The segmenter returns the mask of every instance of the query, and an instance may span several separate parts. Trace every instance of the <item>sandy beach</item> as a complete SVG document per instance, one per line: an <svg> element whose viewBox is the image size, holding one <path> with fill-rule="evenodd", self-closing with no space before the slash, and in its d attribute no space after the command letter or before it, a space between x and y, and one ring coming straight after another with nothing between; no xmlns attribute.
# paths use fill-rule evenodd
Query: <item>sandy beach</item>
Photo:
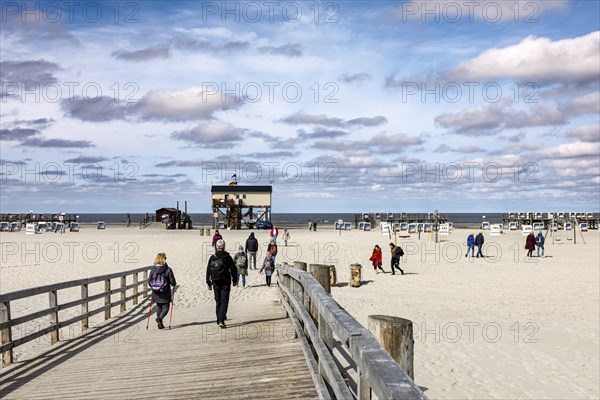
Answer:
<svg viewBox="0 0 600 400"><path fill-rule="evenodd" d="M599 397L600 279L598 261L600 238L598 231L584 232L585 245L579 236L575 245L572 232L557 232L554 244L549 236L546 242L546 257L526 259L525 238L518 231L492 236L485 231L484 259L465 258L467 230L454 230L446 240L436 245L428 235L396 238L406 253L401 265L407 275L390 275L389 237L376 230L367 232L353 230L340 233L323 224L317 232L293 228L288 248L280 239L277 263L299 261L336 265L339 286L331 288L333 297L366 327L368 314L387 314L413 320L415 336L415 381L431 399L529 398L576 399ZM151 264L156 253L164 251L181 287L177 294L174 320L180 308L197 308L199 315L208 315L213 307L212 292L207 290L204 281L207 260L212 252L210 237L200 235L199 230L167 231L156 225L144 229L109 226L104 232L84 225L79 233L28 235L21 233L1 233L2 256L0 287L1 293L132 269ZM277 287L267 288L257 271L251 270L246 289L233 289L230 308L243 316L243 308L262 302L270 302L278 298ZM47 307L47 296L37 296L11 304L13 318ZM239 244L244 244L250 231L222 231L229 252L235 253ZM385 274L376 274L368 260L376 242L382 247ZM17 348L16 359L31 356L49 344L46 338ZM353 262L362 264L363 287L353 288L347 285L350 277L349 267ZM261 245L258 260L262 261L268 240L268 231L255 231ZM60 292L60 302L78 299L79 289ZM13 338L35 330L33 323L14 330ZM78 334L73 330L62 335Z"/></svg>

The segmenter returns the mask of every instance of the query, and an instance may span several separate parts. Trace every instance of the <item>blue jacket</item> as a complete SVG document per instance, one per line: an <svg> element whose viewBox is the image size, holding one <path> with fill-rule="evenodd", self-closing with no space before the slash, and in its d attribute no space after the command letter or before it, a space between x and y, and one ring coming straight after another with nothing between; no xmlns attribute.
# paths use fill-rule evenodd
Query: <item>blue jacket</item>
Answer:
<svg viewBox="0 0 600 400"><path fill-rule="evenodd" d="M467 245L470 246L474 246L475 240L473 235L469 235L467 239Z"/></svg>

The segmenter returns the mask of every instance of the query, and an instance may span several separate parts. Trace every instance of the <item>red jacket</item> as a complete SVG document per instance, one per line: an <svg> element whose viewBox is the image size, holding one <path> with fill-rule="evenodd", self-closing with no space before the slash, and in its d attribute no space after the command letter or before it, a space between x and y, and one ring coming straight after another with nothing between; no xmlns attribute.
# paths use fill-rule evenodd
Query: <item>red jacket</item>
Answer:
<svg viewBox="0 0 600 400"><path fill-rule="evenodd" d="M376 266L381 266L382 264L382 252L380 249L379 251L375 251L373 252L371 258L368 260L372 261L372 265L375 267Z"/></svg>
<svg viewBox="0 0 600 400"><path fill-rule="evenodd" d="M535 250L535 238L533 234L531 233L527 236L526 241L525 249L530 250Z"/></svg>
<svg viewBox="0 0 600 400"><path fill-rule="evenodd" d="M278 237L278 229L274 227L273 227L270 232L270 237L274 236L277 237Z"/></svg>

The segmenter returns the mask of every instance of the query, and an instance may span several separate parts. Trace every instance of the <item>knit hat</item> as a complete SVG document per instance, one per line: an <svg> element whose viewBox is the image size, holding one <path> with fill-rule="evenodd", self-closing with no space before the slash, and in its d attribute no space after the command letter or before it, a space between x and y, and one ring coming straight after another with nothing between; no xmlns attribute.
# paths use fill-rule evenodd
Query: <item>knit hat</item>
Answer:
<svg viewBox="0 0 600 400"><path fill-rule="evenodd" d="M217 240L216 244L216 248L219 249L225 249L225 241L222 239L218 239L220 240Z"/></svg>

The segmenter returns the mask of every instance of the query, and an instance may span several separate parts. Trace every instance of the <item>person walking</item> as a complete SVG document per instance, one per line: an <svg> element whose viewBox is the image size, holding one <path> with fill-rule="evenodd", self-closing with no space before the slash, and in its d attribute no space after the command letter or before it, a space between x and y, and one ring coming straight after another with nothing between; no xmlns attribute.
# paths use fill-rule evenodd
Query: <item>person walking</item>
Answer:
<svg viewBox="0 0 600 400"><path fill-rule="evenodd" d="M290 236L289 232L285 226L283 232L282 237L284 241L284 243L286 247L288 246L288 242L290 238Z"/></svg>
<svg viewBox="0 0 600 400"><path fill-rule="evenodd" d="M537 256L540 257L540 248L541 250L542 256L544 256L544 248L545 238L543 235L542 230L540 230L539 229L538 234L535 239L537 250Z"/></svg>
<svg viewBox="0 0 600 400"><path fill-rule="evenodd" d="M528 250L527 257L532 257L533 252L535 248L536 239L535 238L532 232L526 237L526 241L525 248L526 249Z"/></svg>
<svg viewBox="0 0 600 400"><path fill-rule="evenodd" d="M313 223L312 220L309 220L308 223L308 227L309 231L312 231L313 227Z"/></svg>
<svg viewBox="0 0 600 400"><path fill-rule="evenodd" d="M399 266L400 260L404 253L401 247L399 246L394 245L394 243L390 242L389 246L390 246L392 256L391 261L391 267L392 275L395 275L395 271L396 267L400 271L402 275L404 275L404 271Z"/></svg>
<svg viewBox="0 0 600 400"><path fill-rule="evenodd" d="M316 233L317 229L317 222L316 219L313 223L313 231L315 231Z"/></svg>
<svg viewBox="0 0 600 400"><path fill-rule="evenodd" d="M248 259L245 252L244 253L244 249L240 244L239 248L238 253L236 253L233 259L237 269L238 277L241 277L242 288L245 288L246 284L246 277L248 274L247 270L248 268Z"/></svg>
<svg viewBox="0 0 600 400"><path fill-rule="evenodd" d="M278 251L276 243L272 240L269 244L267 248L267 254L273 257L273 263L275 263L275 261Z"/></svg>
<svg viewBox="0 0 600 400"><path fill-rule="evenodd" d="M479 232L475 239L474 243L478 248L476 258L479 258L481 255L482 259L484 257L482 253L482 247L484 243L484 237L482 233L480 232Z"/></svg>
<svg viewBox="0 0 600 400"><path fill-rule="evenodd" d="M260 274L263 274L263 270L266 277L266 283L268 287L271 287L271 283L272 275L275 269L275 264L274 257L268 253L263 262L262 268L259 270Z"/></svg>
<svg viewBox="0 0 600 400"><path fill-rule="evenodd" d="M470 250L471 252L471 257L475 256L474 255L474 251L475 239L473 234L470 234L467 239L467 251L465 255L465 257L467 257L469 253Z"/></svg>
<svg viewBox="0 0 600 400"><path fill-rule="evenodd" d="M212 245L214 249L216 245L216 243L219 239L223 239L223 238L219 232L219 230L215 230L215 233L212 239Z"/></svg>
<svg viewBox="0 0 600 400"><path fill-rule="evenodd" d="M172 270L167 264L166 260L167 258L165 253L161 252L156 255L153 265L150 271L150 276L148 282L149 285L152 290L152 302L156 305L157 315L156 320L158 329L164 329L163 320L169 311L172 298L171 286L176 287L176 280Z"/></svg>
<svg viewBox="0 0 600 400"><path fill-rule="evenodd" d="M369 260L371 261L375 271L378 275L380 269L384 274L385 272L382 267L382 251L380 247L376 244L374 248L371 256Z"/></svg>
<svg viewBox="0 0 600 400"><path fill-rule="evenodd" d="M231 285L237 286L238 279L237 270L234 262L229 253L225 251L225 241L222 239L218 239L215 245L216 253L209 258L206 274L206 282L209 290L213 290L216 303L216 311L217 323L220 328L226 329L225 321L228 308Z"/></svg>
<svg viewBox="0 0 600 400"><path fill-rule="evenodd" d="M253 266L254 271L257 269L256 264L256 256L258 249L258 245L259 247L258 241L255 237L254 232L251 232L249 236L246 241L245 247L245 251L247 254L247 258L249 261L249 267Z"/></svg>
<svg viewBox="0 0 600 400"><path fill-rule="evenodd" d="M276 242L279 232L277 227L273 226L270 232L270 241L275 242Z"/></svg>

